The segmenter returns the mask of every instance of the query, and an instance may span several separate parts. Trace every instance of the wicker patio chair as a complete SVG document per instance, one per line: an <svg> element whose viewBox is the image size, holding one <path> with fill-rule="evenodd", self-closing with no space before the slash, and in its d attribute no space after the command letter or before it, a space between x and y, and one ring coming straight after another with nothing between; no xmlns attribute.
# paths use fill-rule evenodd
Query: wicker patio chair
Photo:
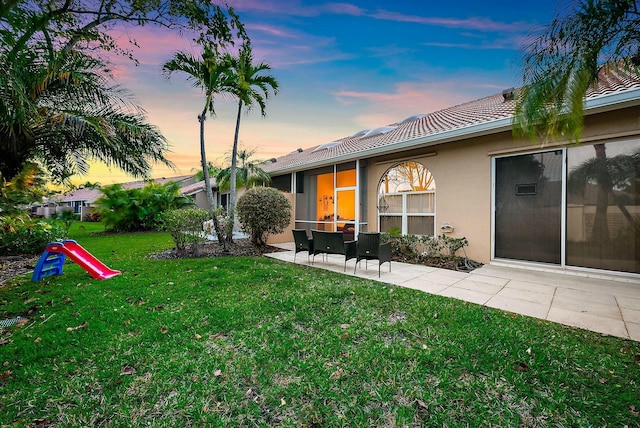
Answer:
<svg viewBox="0 0 640 428"><path fill-rule="evenodd" d="M365 268L366 270L368 260L379 260L379 278L381 275L381 265L387 261L389 264L389 271L391 271L391 254L390 243L380 244L380 233L359 233L356 248L356 264L354 268L354 275L356 272L357 267L361 260L365 260Z"/></svg>
<svg viewBox="0 0 640 428"><path fill-rule="evenodd" d="M295 259L298 252L308 252L308 258L310 262L310 257L314 250L314 244L313 239L308 237L306 230L302 229L293 229L293 233L295 245L294 262L295 264Z"/></svg>
<svg viewBox="0 0 640 428"><path fill-rule="evenodd" d="M348 260L356 257L356 241L344 241L343 232L335 232L312 230L312 234L314 242L313 258L312 264L315 259L315 255L318 254L326 255L328 261L328 255L331 254L343 255L345 258L344 270L346 273L346 265Z"/></svg>

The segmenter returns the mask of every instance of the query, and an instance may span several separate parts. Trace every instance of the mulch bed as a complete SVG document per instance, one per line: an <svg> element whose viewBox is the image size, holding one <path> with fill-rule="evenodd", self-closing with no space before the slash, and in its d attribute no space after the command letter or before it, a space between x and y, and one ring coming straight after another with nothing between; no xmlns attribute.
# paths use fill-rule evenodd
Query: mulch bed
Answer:
<svg viewBox="0 0 640 428"><path fill-rule="evenodd" d="M14 277L14 276L26 273L31 273L35 267L40 256L41 255L20 255L16 256L4 256L0 257L0 286L9 279Z"/></svg>
<svg viewBox="0 0 640 428"><path fill-rule="evenodd" d="M175 259L182 258L205 257L247 256L260 256L264 254L276 252L287 251L280 248L271 246L257 247L251 244L250 239L235 239L233 243L228 243L226 249L216 241L208 241L198 245L195 251L191 248L181 251L174 249L168 250L152 255L151 258L158 259Z"/></svg>
<svg viewBox="0 0 640 428"><path fill-rule="evenodd" d="M460 257L430 257L422 259L407 256L401 254L397 255L393 255L392 260L394 261L413 264L419 264L432 267L457 271L469 272L482 266L481 263L470 260Z"/></svg>

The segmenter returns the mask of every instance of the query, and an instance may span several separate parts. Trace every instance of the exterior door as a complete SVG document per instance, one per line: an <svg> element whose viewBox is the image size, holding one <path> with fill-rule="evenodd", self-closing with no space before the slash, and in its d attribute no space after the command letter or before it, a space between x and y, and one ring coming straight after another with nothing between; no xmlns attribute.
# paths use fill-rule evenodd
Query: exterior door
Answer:
<svg viewBox="0 0 640 428"><path fill-rule="evenodd" d="M336 230L344 232L345 236L345 240L353 240L355 237L356 214L355 199L355 189L350 189L346 190L337 190L336 195L337 202L336 211Z"/></svg>
<svg viewBox="0 0 640 428"><path fill-rule="evenodd" d="M562 226L563 150L505 157L495 159L495 244L494 253L496 258L500 258L556 264L562 264Z"/></svg>

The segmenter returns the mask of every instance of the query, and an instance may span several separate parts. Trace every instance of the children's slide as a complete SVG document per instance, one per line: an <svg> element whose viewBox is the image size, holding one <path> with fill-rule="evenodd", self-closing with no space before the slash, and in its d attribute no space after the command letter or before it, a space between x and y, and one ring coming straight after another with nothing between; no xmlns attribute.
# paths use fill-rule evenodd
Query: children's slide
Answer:
<svg viewBox="0 0 640 428"><path fill-rule="evenodd" d="M49 244L40 258L33 274L32 278L35 282L46 276L61 274L65 256L69 258L85 270L95 279L104 280L120 274L120 271L111 269L73 240L66 240L61 243L55 242Z"/></svg>

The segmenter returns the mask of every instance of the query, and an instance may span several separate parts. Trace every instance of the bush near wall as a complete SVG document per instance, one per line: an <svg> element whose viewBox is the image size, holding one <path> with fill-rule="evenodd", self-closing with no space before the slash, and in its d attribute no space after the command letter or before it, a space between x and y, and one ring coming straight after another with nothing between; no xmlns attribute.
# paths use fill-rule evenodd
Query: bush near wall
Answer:
<svg viewBox="0 0 640 428"><path fill-rule="evenodd" d="M274 188L264 187L257 187L250 189L239 198L237 206L238 218L244 232L249 234L252 242L256 245L262 246L265 245L269 234L275 234L282 233L289 224L291 215L291 205L287 198L278 190Z"/></svg>
<svg viewBox="0 0 640 428"><path fill-rule="evenodd" d="M453 238L443 234L439 236L398 235L387 233L383 233L381 238L383 242L390 242L392 254L394 255L394 260L411 263L415 263L455 270L470 271L481 266L481 264L468 259L463 249L469 245L468 241L465 237L459 238ZM462 249L463 255L459 255Z"/></svg>

